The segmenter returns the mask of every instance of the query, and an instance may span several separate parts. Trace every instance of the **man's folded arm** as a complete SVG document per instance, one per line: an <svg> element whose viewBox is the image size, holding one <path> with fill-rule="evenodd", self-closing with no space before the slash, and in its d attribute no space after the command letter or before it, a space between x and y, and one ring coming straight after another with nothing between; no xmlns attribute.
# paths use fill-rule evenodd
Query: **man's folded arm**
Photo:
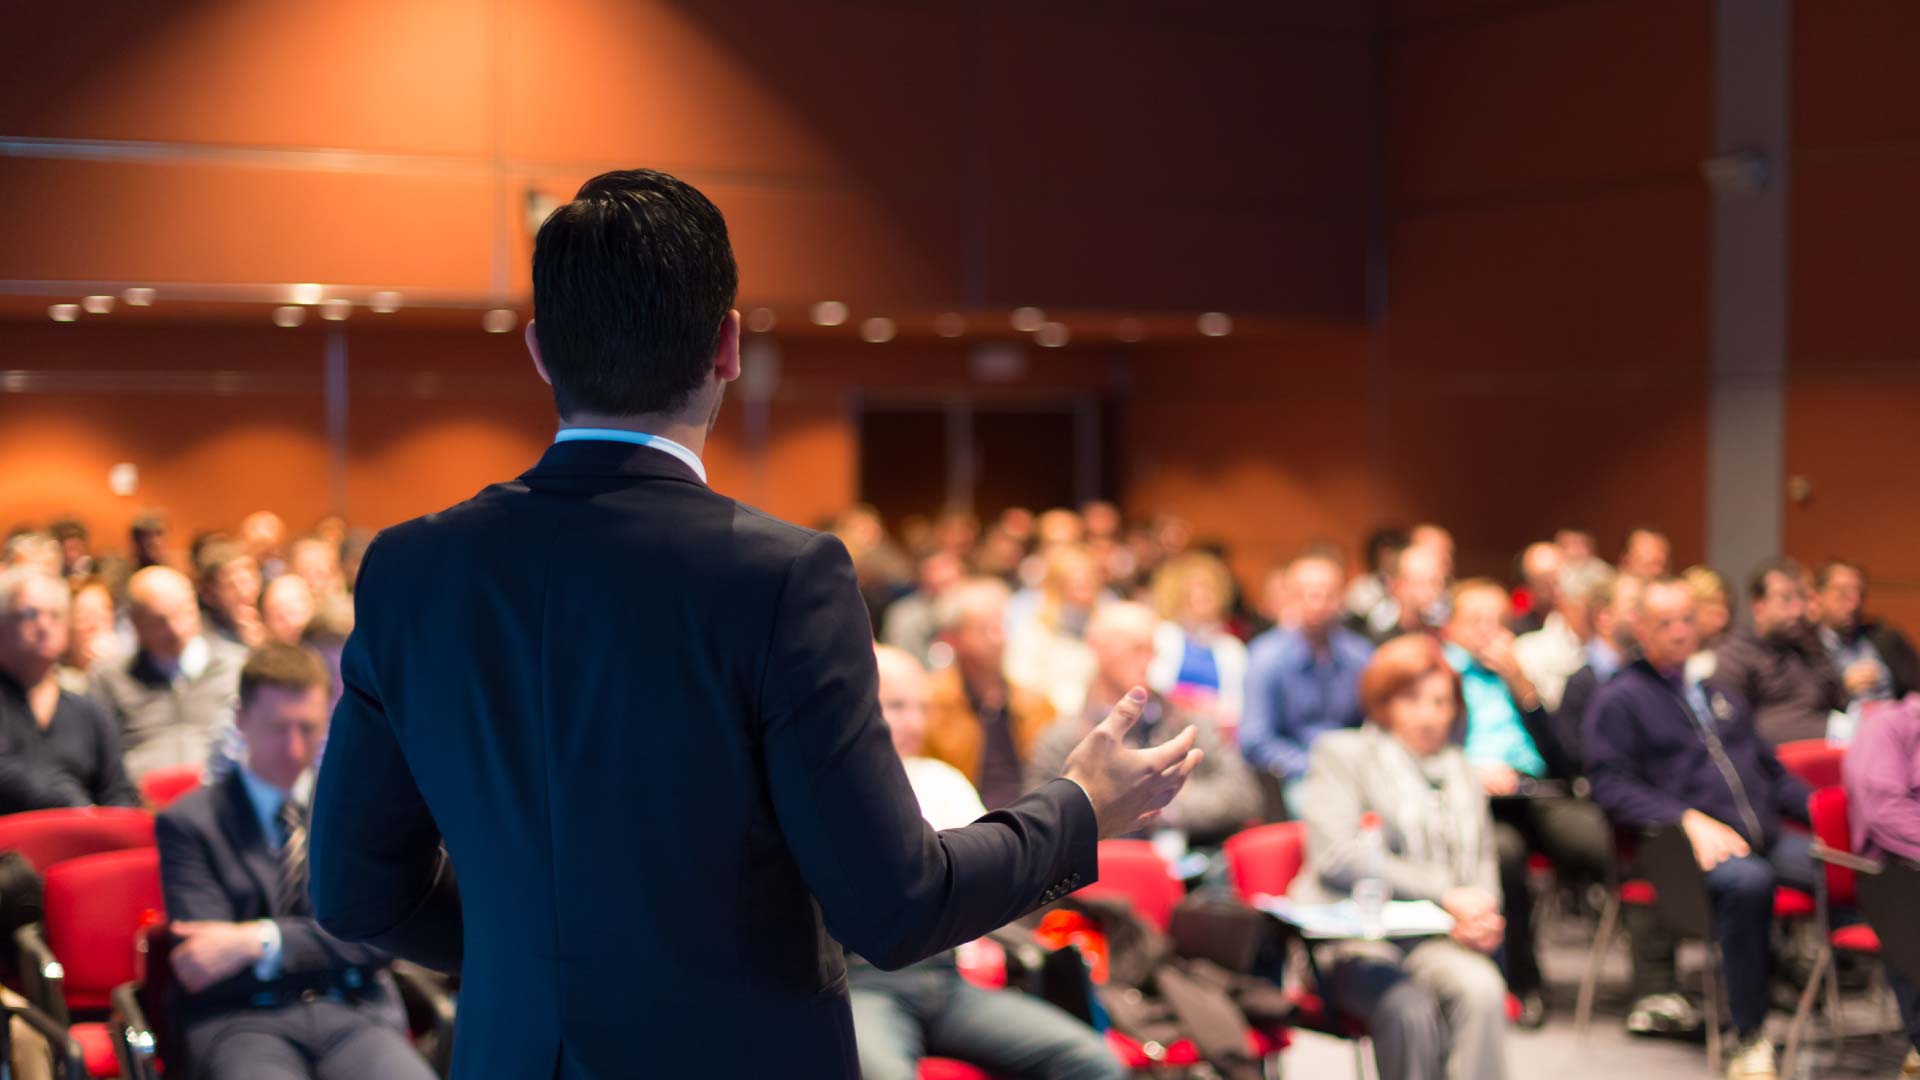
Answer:
<svg viewBox="0 0 1920 1080"><path fill-rule="evenodd" d="M825 533L812 539L789 569L767 650L760 701L765 760L775 810L796 863L822 909L828 930L845 945L882 968L899 968L977 937L1096 879L1098 825L1088 795L1072 780L1055 779L1011 805L961 829L936 832L926 826L878 708L871 631L847 552L837 539Z"/></svg>

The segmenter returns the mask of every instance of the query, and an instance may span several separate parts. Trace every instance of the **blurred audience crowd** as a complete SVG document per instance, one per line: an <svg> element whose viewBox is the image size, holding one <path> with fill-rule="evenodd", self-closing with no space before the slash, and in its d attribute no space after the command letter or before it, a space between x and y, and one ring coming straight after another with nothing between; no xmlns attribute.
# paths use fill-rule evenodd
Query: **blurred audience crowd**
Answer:
<svg viewBox="0 0 1920 1080"><path fill-rule="evenodd" d="M1172 515L1129 523L1112 503L1007 512L985 524L966 512L907 519L891 532L873 507L852 507L828 525L850 550L879 644L886 710L932 820L957 823L1057 774L1074 743L1136 683L1152 696L1130 740L1155 744L1194 724L1205 760L1150 834L1168 852L1205 851L1257 823L1302 820L1308 845L1295 896L1317 901L1347 897L1361 879L1382 879L1394 899L1430 900L1453 916L1454 934L1422 943L1371 942L1330 956L1338 1002L1365 1019L1383 1076L1503 1076L1500 1036L1509 1016L1538 1025L1548 1007L1533 925L1542 866L1573 894L1610 887L1636 870L1629 837L1664 827L1683 831L1705 874L1732 993L1730 1076L1774 1076L1773 1049L1764 1036L1776 887L1814 889L1807 837L1783 824L1807 821L1808 787L1781 765L1776 747L1813 741L1842 746L1920 685L1920 659L1906 635L1869 615L1866 568L1838 559L1809 570L1786 558L1769 559L1736 585L1712 568L1674 566L1670 541L1655 528L1634 529L1610 564L1588 532L1570 528L1524 547L1502 578L1457 576L1453 535L1435 523L1378 530L1353 566L1340 543L1313 543L1245 590L1221 551ZM69 806L138 804L144 777L197 768L213 783L247 759L233 716L250 650L302 644L331 667L328 694L338 697L338 652L352 626L351 590L369 535L329 517L298 536L264 510L225 530L180 538L158 512L137 518L124 546L100 543L75 519L14 528L0 572L0 813ZM1630 911L1635 1033L1684 1035L1710 1022L1677 984L1672 937L1643 912ZM901 1024L930 1011L901 997L948 986L952 964L889 980L863 969L865 1024ZM1012 1016L1004 1020L1084 1066L1087 1048L1057 1016ZM869 1067L898 1074L912 1055L892 1041ZM1381 830L1376 856L1354 848L1363 825ZM991 1005L967 999L972 1016L992 1017Z"/></svg>

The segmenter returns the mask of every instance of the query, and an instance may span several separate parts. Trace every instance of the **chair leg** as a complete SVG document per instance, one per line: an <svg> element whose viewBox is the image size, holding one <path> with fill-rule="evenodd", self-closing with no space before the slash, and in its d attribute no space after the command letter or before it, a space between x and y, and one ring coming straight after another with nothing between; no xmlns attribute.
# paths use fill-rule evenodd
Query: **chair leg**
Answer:
<svg viewBox="0 0 1920 1080"><path fill-rule="evenodd" d="M1355 1074L1356 1080L1368 1080L1372 1075L1372 1070L1370 1066L1370 1040L1362 1038L1353 1041L1355 1056Z"/></svg>
<svg viewBox="0 0 1920 1080"><path fill-rule="evenodd" d="M1584 1037L1589 1029L1597 991L1597 985L1606 956L1611 946L1617 923L1621 915L1621 903L1617 892L1611 892L1603 909L1595 939L1590 949L1588 962L1579 987L1576 1009L1576 1030L1578 1035Z"/></svg>
<svg viewBox="0 0 1920 1080"><path fill-rule="evenodd" d="M1705 1006L1707 1025L1707 1046L1709 1073L1715 1077L1721 1073L1722 1045L1720 1003L1720 962L1718 950L1709 942L1705 975Z"/></svg>
<svg viewBox="0 0 1920 1080"><path fill-rule="evenodd" d="M1829 952L1829 962L1825 968L1826 1000L1826 1025L1829 1038L1836 1053L1840 1050L1844 1039L1841 1016L1841 1002L1837 970L1837 958L1833 958Z"/></svg>
<svg viewBox="0 0 1920 1080"><path fill-rule="evenodd" d="M1781 1071L1785 1075L1790 1077L1798 1075L1794 1069L1804 1029L1810 1017L1815 996L1824 983L1827 970L1835 961L1832 947L1823 947L1817 956L1814 968L1799 998L1794 1016L1788 1033ZM1830 1015L1828 1021L1831 1027L1835 1018Z"/></svg>

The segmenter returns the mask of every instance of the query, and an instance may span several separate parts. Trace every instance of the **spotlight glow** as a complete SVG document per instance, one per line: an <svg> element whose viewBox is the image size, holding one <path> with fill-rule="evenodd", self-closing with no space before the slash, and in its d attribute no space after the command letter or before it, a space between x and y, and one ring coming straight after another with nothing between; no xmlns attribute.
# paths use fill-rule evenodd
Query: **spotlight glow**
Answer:
<svg viewBox="0 0 1920 1080"><path fill-rule="evenodd" d="M1201 315L1197 321L1198 330L1202 335L1210 337L1221 337L1229 335L1232 331L1232 320L1227 314L1219 312L1209 312Z"/></svg>
<svg viewBox="0 0 1920 1080"><path fill-rule="evenodd" d="M893 319L885 317L873 317L864 321L860 330L862 339L870 343L883 343L891 340L895 337L897 328Z"/></svg>
<svg viewBox="0 0 1920 1080"><path fill-rule="evenodd" d="M283 328L294 328L303 324L306 317L306 311L304 307L288 305L275 308L272 314L272 320L276 326Z"/></svg>
<svg viewBox="0 0 1920 1080"><path fill-rule="evenodd" d="M499 308L487 311L482 318L482 328L489 333L502 334L512 332L519 324L516 312L511 309Z"/></svg>
<svg viewBox="0 0 1920 1080"><path fill-rule="evenodd" d="M934 322L934 332L939 336L945 338L957 338L963 336L967 328L967 321L961 314L948 312L938 316Z"/></svg>
<svg viewBox="0 0 1920 1080"><path fill-rule="evenodd" d="M751 331L757 333L765 333L770 331L777 325L777 315L773 309L766 307L758 307L751 310L746 317L747 328Z"/></svg>
<svg viewBox="0 0 1920 1080"><path fill-rule="evenodd" d="M338 298L332 298L323 301L320 305L321 317L328 321L344 321L350 316L352 309L352 304L350 300Z"/></svg>
<svg viewBox="0 0 1920 1080"><path fill-rule="evenodd" d="M156 290L149 287L133 287L123 291L122 298L129 306L138 307L147 307L152 305L156 295Z"/></svg>
<svg viewBox="0 0 1920 1080"><path fill-rule="evenodd" d="M1145 327L1141 320L1129 317L1120 319L1115 323L1114 334L1118 340L1129 343L1138 342L1145 338Z"/></svg>
<svg viewBox="0 0 1920 1080"><path fill-rule="evenodd" d="M323 289L320 284L312 283L300 283L289 286L288 293L288 300L289 304L305 305L309 306L318 304L323 299Z"/></svg>
<svg viewBox="0 0 1920 1080"><path fill-rule="evenodd" d="M72 303L52 304L48 310L49 316L56 322L70 323L76 321L80 313L80 305Z"/></svg>
<svg viewBox="0 0 1920 1080"><path fill-rule="evenodd" d="M1044 312L1036 307L1026 306L1015 309L1011 314L1010 321L1013 328L1019 332L1030 333L1038 331L1047 321Z"/></svg>
<svg viewBox="0 0 1920 1080"><path fill-rule="evenodd" d="M373 292L369 298L369 309L376 314L390 314L398 310L402 304L402 294L396 291L385 290Z"/></svg>
<svg viewBox="0 0 1920 1080"><path fill-rule="evenodd" d="M849 309L845 303L837 301L824 301L814 304L811 311L811 320L818 325L831 327L843 324L849 316Z"/></svg>
<svg viewBox="0 0 1920 1080"><path fill-rule="evenodd" d="M90 314L100 315L110 313L115 305L115 297L111 295L97 294L83 297L81 303L83 310Z"/></svg>
<svg viewBox="0 0 1920 1080"><path fill-rule="evenodd" d="M1034 339L1037 344L1043 347L1054 348L1062 347L1068 343L1071 336L1069 328L1063 323L1055 321L1044 322L1036 331Z"/></svg>

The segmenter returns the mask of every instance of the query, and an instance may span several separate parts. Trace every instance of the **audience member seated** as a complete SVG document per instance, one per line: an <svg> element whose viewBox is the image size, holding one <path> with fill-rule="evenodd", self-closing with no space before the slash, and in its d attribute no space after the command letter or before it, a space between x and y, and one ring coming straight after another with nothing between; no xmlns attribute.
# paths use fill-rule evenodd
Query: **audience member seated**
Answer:
<svg viewBox="0 0 1920 1080"><path fill-rule="evenodd" d="M1556 531L1553 542L1561 551L1564 567L1577 567L1592 561L1597 561L1597 546L1591 533L1585 530L1574 528L1562 528Z"/></svg>
<svg viewBox="0 0 1920 1080"><path fill-rule="evenodd" d="M1410 546L1428 548L1439 557L1443 580L1451 580L1455 570L1456 542L1451 532L1441 525L1429 522L1415 525L1409 531ZM1437 603L1443 608L1447 600L1444 590ZM1437 624L1445 620L1441 618L1434 620Z"/></svg>
<svg viewBox="0 0 1920 1080"><path fill-rule="evenodd" d="M263 587L259 569L252 556L236 542L217 540L203 547L196 560L203 622L209 635L246 648L257 646L267 638L259 607Z"/></svg>
<svg viewBox="0 0 1920 1080"><path fill-rule="evenodd" d="M1809 789L1781 766L1755 728L1749 702L1716 677L1704 683L1687 677L1686 668L1698 642L1691 588L1676 577L1649 581L1642 593L1636 626L1641 656L1601 687L1585 719L1584 741L1593 796L1615 824L1631 830L1680 825L1691 842L1711 899L1736 1044L1727 1075L1734 1080L1770 1080L1775 1074L1773 1050L1762 1029L1769 1002L1770 941L1776 884L1812 890L1816 876L1807 835L1782 829L1782 816L1805 824ZM1665 960L1667 988L1676 988L1670 954Z"/></svg>
<svg viewBox="0 0 1920 1080"><path fill-rule="evenodd" d="M1341 1013L1361 1018L1372 1038L1377 1072L1383 1080L1494 1080L1507 1075L1504 1047L1507 989L1491 956L1501 945L1504 933L1493 827L1478 776L1452 738L1463 708L1461 682L1434 640L1423 636L1407 636L1382 646L1364 671L1360 691L1368 722L1357 730L1330 731L1313 746L1302 802L1307 835L1305 865L1290 891L1293 899L1309 904L1349 897L1355 881L1371 872L1359 836L1362 815L1379 815L1383 844L1376 871L1396 900L1427 900L1444 907L1456 922L1446 937L1346 942L1327 947L1333 1003Z"/></svg>
<svg viewBox="0 0 1920 1080"><path fill-rule="evenodd" d="M1535 542L1524 549L1520 561L1521 576L1528 603L1527 611L1510 617L1509 628L1516 636L1523 636L1542 629L1550 615L1556 610L1559 591L1559 577L1563 568L1563 557L1558 547L1550 542Z"/></svg>
<svg viewBox="0 0 1920 1080"><path fill-rule="evenodd" d="M139 798L124 768L117 729L96 703L62 688L55 672L68 647L70 596L65 580L42 570L22 566L0 571L0 813L92 805L134 806Z"/></svg>
<svg viewBox="0 0 1920 1080"><path fill-rule="evenodd" d="M1920 659L1908 638L1896 628L1864 615L1867 584L1864 570L1857 565L1835 559L1822 565L1815 578L1818 598L1818 637L1835 669L1840 672L1850 704L1901 699L1920 690Z"/></svg>
<svg viewBox="0 0 1920 1080"><path fill-rule="evenodd" d="M1448 574L1446 557L1433 545L1412 545L1402 551L1396 560L1388 588L1389 598L1366 620L1353 623L1351 628L1367 637L1376 645L1408 633L1433 634L1439 624L1434 617L1444 611Z"/></svg>
<svg viewBox="0 0 1920 1080"><path fill-rule="evenodd" d="M1065 543L1055 545L1045 557L1045 572L1039 591L1039 598L1030 615L1016 619L1008 633L1008 675L1018 683L1044 692L1060 716L1078 713L1093 672L1093 659L1083 639L1088 620L1103 599L1104 583L1101 570L1084 547Z"/></svg>
<svg viewBox="0 0 1920 1080"><path fill-rule="evenodd" d="M1908 697L1900 702L1866 709L1844 763L1843 783L1846 788L1854 851L1875 859L1897 859L1920 864L1920 698ZM1920 991L1889 964L1885 971L1912 1048L1907 1055L1901 1077L1920 1076Z"/></svg>
<svg viewBox="0 0 1920 1080"><path fill-rule="evenodd" d="M1597 559L1563 567L1553 590L1553 607L1544 616L1539 629L1516 635L1514 654L1523 673L1534 686L1547 710L1558 709L1569 679L1588 662L1587 643L1595 635L1596 592L1613 579L1612 570Z"/></svg>
<svg viewBox="0 0 1920 1080"><path fill-rule="evenodd" d="M102 583L89 581L73 588L70 601L68 647L57 670L58 677L63 688L77 695L86 695L91 690L87 672L98 661L121 651L116 625L116 615L111 591Z"/></svg>
<svg viewBox="0 0 1920 1080"><path fill-rule="evenodd" d="M1799 564L1785 557L1767 561L1753 572L1749 584L1752 631L1729 634L1715 650L1717 681L1753 708L1756 728L1768 745L1827 736L1832 712L1846 709L1848 700L1843 682L1807 619L1804 574Z"/></svg>
<svg viewBox="0 0 1920 1080"><path fill-rule="evenodd" d="M285 549L286 528L283 520L272 511L260 510L249 514L241 522L238 535L248 554L254 558L263 580L272 580L289 570Z"/></svg>
<svg viewBox="0 0 1920 1080"><path fill-rule="evenodd" d="M1663 533L1648 527L1638 527L1629 532L1618 566L1618 572L1647 580L1668 574L1671 553L1671 543Z"/></svg>
<svg viewBox="0 0 1920 1080"><path fill-rule="evenodd" d="M241 678L237 722L247 748L242 766L218 784L189 792L160 815L155 828L166 909L180 940L169 957L178 992L169 1006L197 1075L212 1080L409 1078L427 1080L435 1075L407 1041L404 1012L383 953L332 938L313 921L307 893L307 823L314 764L328 725L328 675L319 657L298 647L269 642L248 657Z"/></svg>
<svg viewBox="0 0 1920 1080"><path fill-rule="evenodd" d="M130 553L135 571L154 566L174 567L176 562L171 546L171 522L163 511L149 510L137 515L131 523L129 530Z"/></svg>
<svg viewBox="0 0 1920 1080"><path fill-rule="evenodd" d="M185 575L165 566L151 566L135 574L129 582L128 599L137 646L131 655L100 661L88 672L93 693L120 729L128 771L135 780L156 768L203 763L207 758L216 724L231 711L246 651L204 633L195 592Z"/></svg>
<svg viewBox="0 0 1920 1080"><path fill-rule="evenodd" d="M1343 600L1345 615L1357 625L1367 625L1376 609L1390 601L1388 589L1398 557L1410 543L1406 531L1389 527L1374 531L1366 540L1367 571L1353 578L1346 588Z"/></svg>
<svg viewBox="0 0 1920 1080"><path fill-rule="evenodd" d="M914 1080L922 1056L933 1055L965 1061L996 1073L1053 1080L1119 1080L1127 1074L1096 1031L1041 999L1014 991L990 991L971 985L960 976L952 951L896 971L883 972L856 955L847 956L847 975L862 1080ZM877 647L880 706L925 819L937 830L964 826L987 812L966 777L945 762L922 755L929 704L928 678L918 661L904 650L884 645Z"/></svg>
<svg viewBox="0 0 1920 1080"><path fill-rule="evenodd" d="M1693 592L1696 605L1696 621L1703 650L1711 650L1718 646L1732 622L1731 591L1725 578L1715 570L1701 564L1685 569L1681 575Z"/></svg>
<svg viewBox="0 0 1920 1080"><path fill-rule="evenodd" d="M9 535L4 548L4 559L0 559L0 569L24 568L59 577L65 563L59 544L49 534L33 531L23 531Z"/></svg>
<svg viewBox="0 0 1920 1080"><path fill-rule="evenodd" d="M953 652L953 665L934 673L924 754L957 768L975 786L988 810L1007 806L1025 792L1025 762L1044 731L1055 721L1056 713L1046 696L1011 681L1006 671L1005 608L1010 594L1007 586L996 578L972 577L946 590L935 609L941 639Z"/></svg>
<svg viewBox="0 0 1920 1080"><path fill-rule="evenodd" d="M919 565L915 590L892 603L884 612L880 641L911 653L924 664L928 661L929 653L938 631L934 607L942 593L965 576L965 566L961 555L945 550L937 550L924 558Z"/></svg>
<svg viewBox="0 0 1920 1080"><path fill-rule="evenodd" d="M62 555L62 567L58 575L71 584L76 584L93 576L97 571L97 563L91 549L90 533L85 523L76 518L64 517L50 521L48 532L60 546Z"/></svg>
<svg viewBox="0 0 1920 1080"><path fill-rule="evenodd" d="M1374 651L1370 642L1341 623L1340 565L1324 554L1308 554L1295 559L1286 569L1286 587L1296 621L1293 627L1278 626L1255 639L1249 647L1245 700L1237 741L1249 764L1276 779L1288 815L1301 815L1300 787L1314 742L1325 732L1358 726L1363 719L1359 691L1361 675Z"/></svg>
<svg viewBox="0 0 1920 1080"><path fill-rule="evenodd" d="M289 571L307 584L312 602L317 605L329 597L346 593L346 587L340 564L340 543L317 536L308 536L295 541L289 551Z"/></svg>
<svg viewBox="0 0 1920 1080"><path fill-rule="evenodd" d="M1125 738L1134 748L1157 745L1175 737L1190 725L1196 728L1195 744L1204 755L1173 802L1162 813L1155 827L1180 829L1194 844L1215 845L1260 817L1261 797L1252 774L1234 747L1221 741L1216 726L1205 712L1187 710L1152 690L1141 717ZM1146 674L1154 656L1154 635L1158 620L1151 609L1140 603L1118 601L1102 606L1094 615L1086 636L1097 664L1080 714L1064 716L1041 737L1028 764L1026 788L1030 789L1061 775L1072 751L1132 687L1147 685Z"/></svg>
<svg viewBox="0 0 1920 1080"><path fill-rule="evenodd" d="M1461 676L1466 710L1464 752L1492 800L1507 925L1505 960L1508 984L1522 1002L1522 1024L1537 1027L1544 1019L1544 998L1534 939L1527 862L1531 853L1544 853L1564 880L1603 881L1612 862L1612 836L1603 815L1591 802L1540 786L1542 781L1570 779L1547 713L1513 656L1513 636L1503 625L1509 608L1506 591L1497 583L1477 578L1455 587L1444 655Z"/></svg>
<svg viewBox="0 0 1920 1080"><path fill-rule="evenodd" d="M1566 682L1559 707L1554 710L1554 728L1568 772L1578 775L1586 768L1582 728L1588 707L1599 689L1638 655L1636 625L1643 580L1633 575L1619 574L1599 585L1591 594L1594 603L1593 630L1580 654L1584 662Z"/></svg>
<svg viewBox="0 0 1920 1080"><path fill-rule="evenodd" d="M261 601L261 620L266 640L287 644L297 644L313 614L315 603L314 595L305 579L296 574L288 573L274 579L265 586Z"/></svg>
<svg viewBox="0 0 1920 1080"><path fill-rule="evenodd" d="M1163 564L1153 578L1151 593L1161 621L1154 637L1155 657L1148 674L1151 689L1210 715L1225 729L1238 724L1242 713L1247 661L1247 647L1225 628L1235 590L1231 574L1219 558L1200 552L1187 552Z"/></svg>

